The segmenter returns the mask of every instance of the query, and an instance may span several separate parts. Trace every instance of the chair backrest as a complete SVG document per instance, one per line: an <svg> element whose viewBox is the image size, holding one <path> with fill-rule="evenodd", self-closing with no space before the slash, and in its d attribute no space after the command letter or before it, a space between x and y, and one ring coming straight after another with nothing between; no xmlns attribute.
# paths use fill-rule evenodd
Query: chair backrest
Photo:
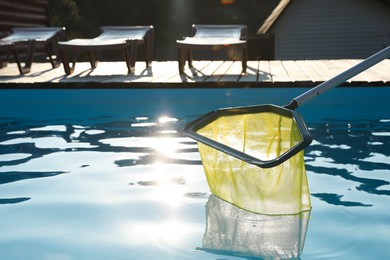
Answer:
<svg viewBox="0 0 390 260"><path fill-rule="evenodd" d="M194 33L194 37L204 38L207 37L214 37L231 38L242 39L246 38L247 34L247 26L245 25L206 25L194 24L193 27Z"/></svg>
<svg viewBox="0 0 390 260"><path fill-rule="evenodd" d="M4 38L2 40L14 42L23 41L33 40L40 41L45 41L49 40L58 35L63 34L64 34L65 30L65 28L61 27L21 27L17 28L12 28L12 33ZM64 37L61 35L60 39Z"/></svg>
<svg viewBox="0 0 390 260"><path fill-rule="evenodd" d="M153 26L103 26L102 28L101 26L102 33L96 38L101 39L144 39L149 32L153 30Z"/></svg>

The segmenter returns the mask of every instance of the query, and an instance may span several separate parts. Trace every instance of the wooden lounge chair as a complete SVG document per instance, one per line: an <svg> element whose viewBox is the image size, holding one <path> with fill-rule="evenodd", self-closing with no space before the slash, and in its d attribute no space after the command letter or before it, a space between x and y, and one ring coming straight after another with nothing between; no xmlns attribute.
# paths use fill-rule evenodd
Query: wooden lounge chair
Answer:
<svg viewBox="0 0 390 260"><path fill-rule="evenodd" d="M188 60L189 67L192 67L192 57L193 59L192 50L195 49L204 49L227 48L234 47L241 50L242 68L242 72L246 72L247 64L247 40L246 42L247 28L245 25L205 25L193 24L194 37L186 37L182 40L177 40L178 60L179 70L180 74L184 72L185 61Z"/></svg>
<svg viewBox="0 0 390 260"><path fill-rule="evenodd" d="M18 67L20 74L22 74L30 72L35 49L39 45L44 46L47 56L51 63L53 68L59 67L60 62L56 62L52 57L52 53L50 45L57 42L65 37L65 28L57 27L21 27L19 28L14 28L11 33L11 34L1 39L0 40L0 51L5 52L7 60L2 62L1 67L6 66L9 57L9 53L12 52ZM21 47L27 47L27 57L24 68L22 67L18 53L17 49Z"/></svg>
<svg viewBox="0 0 390 260"><path fill-rule="evenodd" d="M59 51L63 64L65 72L68 75L74 72L76 61L75 53L78 52L83 51L88 53L90 62L92 68L96 68L98 62L95 53L99 51L110 51L119 50L123 51L127 67L128 67L128 73L134 72L138 45L143 45L143 52L147 67L151 66L151 64L153 57L153 44L154 30L153 26L105 26L101 28L101 34L94 38L90 39L75 39L64 42L59 42ZM72 66L69 65L69 54L72 54Z"/></svg>

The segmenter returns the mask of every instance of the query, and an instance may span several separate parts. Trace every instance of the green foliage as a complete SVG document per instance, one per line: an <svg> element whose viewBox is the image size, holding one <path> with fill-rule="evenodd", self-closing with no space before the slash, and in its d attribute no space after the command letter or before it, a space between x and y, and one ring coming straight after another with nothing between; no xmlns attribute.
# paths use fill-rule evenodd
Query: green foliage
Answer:
<svg viewBox="0 0 390 260"><path fill-rule="evenodd" d="M80 11L79 4L80 1L74 0L49 0L49 7L50 25L55 26L66 27L67 31L67 39L78 38L83 37L92 36L91 32L91 28L95 27L94 21L93 23L89 17L89 16ZM83 0L86 2L90 2Z"/></svg>

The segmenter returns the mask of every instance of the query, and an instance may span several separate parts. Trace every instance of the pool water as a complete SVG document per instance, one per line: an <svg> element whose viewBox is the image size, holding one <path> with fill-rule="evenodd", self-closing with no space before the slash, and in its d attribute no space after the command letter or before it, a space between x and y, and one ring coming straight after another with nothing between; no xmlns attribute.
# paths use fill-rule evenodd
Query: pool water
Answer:
<svg viewBox="0 0 390 260"><path fill-rule="evenodd" d="M0 90L0 254L2 259L276 259L282 258L319 259L390 259L390 116L388 108L390 87L364 87L358 88L336 88L298 108L310 130L315 141L305 150L305 160L312 202L312 210L299 215L267 216L245 212L211 195L205 177L195 142L183 136L181 130L186 124L204 113L223 107L260 104L284 104L307 89L302 88L264 89L208 89L22 90Z"/></svg>

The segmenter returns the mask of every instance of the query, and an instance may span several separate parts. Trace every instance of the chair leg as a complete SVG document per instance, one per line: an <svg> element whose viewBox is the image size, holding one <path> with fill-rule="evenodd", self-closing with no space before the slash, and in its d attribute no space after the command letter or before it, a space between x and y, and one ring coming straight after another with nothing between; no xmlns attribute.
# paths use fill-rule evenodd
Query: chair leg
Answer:
<svg viewBox="0 0 390 260"><path fill-rule="evenodd" d="M48 57L53 69L58 67L60 66L60 62L53 60L52 55L52 53L50 48L48 44L49 43L45 43L45 47L47 55L47 57Z"/></svg>
<svg viewBox="0 0 390 260"><path fill-rule="evenodd" d="M134 40L130 42L130 54L129 61L130 65L129 69L129 73L133 73L135 70L136 59L137 53L137 48L138 44L136 40Z"/></svg>
<svg viewBox="0 0 390 260"><path fill-rule="evenodd" d="M0 63L0 68L2 68L7 67L8 63L9 62L1 60Z"/></svg>
<svg viewBox="0 0 390 260"><path fill-rule="evenodd" d="M135 69L135 57L133 52L136 51L136 47L134 51L134 45L136 46L136 43L135 45L133 40L128 47L127 45L125 45L123 50L126 64L128 69L128 74L134 73ZM129 47L130 45L130 49L129 51Z"/></svg>
<svg viewBox="0 0 390 260"><path fill-rule="evenodd" d="M26 61L24 70L26 70L30 71L31 69L33 58L34 53L35 49L35 41L33 40L34 41L29 41L28 46L28 50L27 59Z"/></svg>
<svg viewBox="0 0 390 260"><path fill-rule="evenodd" d="M247 67L247 48L245 47L243 48L242 49L242 73L246 73Z"/></svg>
<svg viewBox="0 0 390 260"><path fill-rule="evenodd" d="M89 51L88 53L91 66L91 68L95 69L96 68L98 64L98 59L97 61L96 56L94 52L93 51Z"/></svg>
<svg viewBox="0 0 390 260"><path fill-rule="evenodd" d="M142 47L143 51L144 59L146 63L146 67L150 67L151 63L150 65L149 55L146 44L145 42L143 45L143 49Z"/></svg>
<svg viewBox="0 0 390 260"><path fill-rule="evenodd" d="M12 52L13 52L14 57L16 64L17 62L18 69L21 75L22 74L29 73L30 71L30 67L24 67L24 69L21 65L16 48L13 48Z"/></svg>
<svg viewBox="0 0 390 260"><path fill-rule="evenodd" d="M189 67L193 67L192 63L193 59L193 53L191 49L188 49L187 51L188 65Z"/></svg>
<svg viewBox="0 0 390 260"><path fill-rule="evenodd" d="M144 41L143 46L143 53L146 64L146 67L151 67L152 65L152 48L150 40L151 36L149 34Z"/></svg>
<svg viewBox="0 0 390 260"><path fill-rule="evenodd" d="M68 53L64 50L60 49L59 52L60 58L63 64L64 70L67 75L73 74L75 66L75 62L74 60L71 68L69 65Z"/></svg>
<svg viewBox="0 0 390 260"><path fill-rule="evenodd" d="M150 34L148 46L149 59L150 63L152 63L154 56L154 30L152 30Z"/></svg>
<svg viewBox="0 0 390 260"><path fill-rule="evenodd" d="M123 50L124 54L125 62L128 69L128 74L131 74L131 68L130 57L129 50L125 47Z"/></svg>
<svg viewBox="0 0 390 260"><path fill-rule="evenodd" d="M148 65L148 67L151 67L152 66L153 56L153 47L152 43L148 43L147 48Z"/></svg>
<svg viewBox="0 0 390 260"><path fill-rule="evenodd" d="M185 63L186 58L184 57L185 55L184 56L185 50L184 52L183 48L179 47L177 48L178 56L178 64L179 72L180 74L184 73L184 69Z"/></svg>
<svg viewBox="0 0 390 260"><path fill-rule="evenodd" d="M6 48L4 55L5 55L5 59L4 60L0 60L0 68L2 68L7 67L9 58L9 48Z"/></svg>
<svg viewBox="0 0 390 260"><path fill-rule="evenodd" d="M148 67L150 67L152 66L153 56L153 52L154 34L154 29L151 29L147 34L144 41L144 45L146 49L147 58L148 62Z"/></svg>

